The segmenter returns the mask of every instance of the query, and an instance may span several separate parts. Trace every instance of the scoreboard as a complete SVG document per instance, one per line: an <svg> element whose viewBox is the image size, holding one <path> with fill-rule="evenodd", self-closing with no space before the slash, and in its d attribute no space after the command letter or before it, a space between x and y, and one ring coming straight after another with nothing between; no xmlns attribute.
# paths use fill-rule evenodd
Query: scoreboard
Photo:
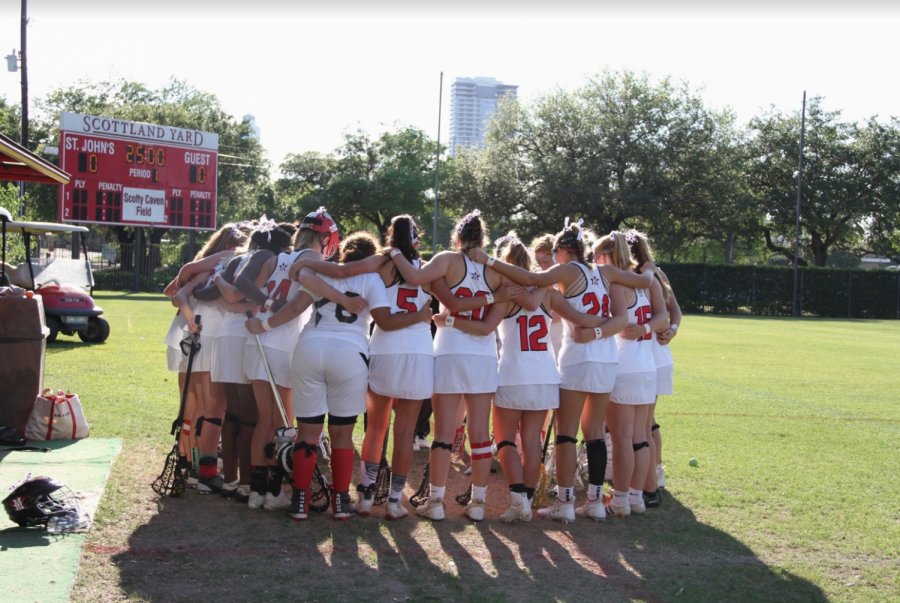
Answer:
<svg viewBox="0 0 900 603"><path fill-rule="evenodd" d="M65 222L203 230L216 230L216 212L218 145L218 134L173 127L63 112L60 118L60 167L72 175L71 181L60 190L59 220Z"/></svg>

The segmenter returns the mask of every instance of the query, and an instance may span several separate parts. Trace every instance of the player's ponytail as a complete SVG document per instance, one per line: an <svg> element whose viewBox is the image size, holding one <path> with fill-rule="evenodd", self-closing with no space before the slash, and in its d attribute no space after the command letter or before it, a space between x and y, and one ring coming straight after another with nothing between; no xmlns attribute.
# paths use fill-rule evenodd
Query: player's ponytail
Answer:
<svg viewBox="0 0 900 603"><path fill-rule="evenodd" d="M242 227L244 223L238 224L229 223L224 226L214 233L194 257L194 261L213 255L220 252L235 249L246 243L249 238Z"/></svg>
<svg viewBox="0 0 900 603"><path fill-rule="evenodd" d="M495 257L506 263L512 264L529 271L533 270L533 259L530 251L517 237L515 231L511 231L505 236L500 238L495 241Z"/></svg>
<svg viewBox="0 0 900 603"><path fill-rule="evenodd" d="M412 216L404 214L393 218L386 235L387 244L390 246L400 250L406 259L411 262L420 257L416 245L418 242L418 230Z"/></svg>
<svg viewBox="0 0 900 603"><path fill-rule="evenodd" d="M553 250L563 249L574 256L575 261L587 265L591 264L594 256L590 254L591 245L596 237L593 232L583 227L583 219L570 224L567 216L565 223L564 229L556 235Z"/></svg>
<svg viewBox="0 0 900 603"><path fill-rule="evenodd" d="M631 228L625 235L626 240L633 255L636 263L635 272L641 273L641 266L647 262L654 262L654 255L649 238L646 234ZM668 303L671 290L670 285L660 277L659 272L654 275L661 285L665 302Z"/></svg>
<svg viewBox="0 0 900 603"><path fill-rule="evenodd" d="M629 271L633 271L637 266L629 245L624 234L617 231L612 231L611 233L600 238L593 246L594 256L607 255L610 259L612 265L622 270Z"/></svg>
<svg viewBox="0 0 900 603"><path fill-rule="evenodd" d="M275 224L273 220L266 220L262 219L256 230L251 236L249 250L266 250L270 251L276 255L291 245L291 241L296 229L294 225L289 223Z"/></svg>
<svg viewBox="0 0 900 603"><path fill-rule="evenodd" d="M458 245L460 251L464 253L471 249L486 247L490 242L487 229L482 220L480 210L475 209L457 222L451 237L451 241L454 245Z"/></svg>

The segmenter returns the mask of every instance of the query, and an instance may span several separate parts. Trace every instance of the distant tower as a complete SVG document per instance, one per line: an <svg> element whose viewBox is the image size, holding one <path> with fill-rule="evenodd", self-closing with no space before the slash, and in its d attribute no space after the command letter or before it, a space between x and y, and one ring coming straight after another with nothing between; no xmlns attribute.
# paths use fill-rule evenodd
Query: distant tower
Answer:
<svg viewBox="0 0 900 603"><path fill-rule="evenodd" d="M251 128L255 135L258 142L261 137L261 132L260 127L256 125L254 115L248 114L243 116L243 119L250 122Z"/></svg>
<svg viewBox="0 0 900 603"><path fill-rule="evenodd" d="M495 110L500 99L508 95L516 98L518 85L505 85L499 80L489 77L477 77L475 78L457 78L451 88L450 127L450 155L455 156L459 148L483 145L484 132L491 115Z"/></svg>

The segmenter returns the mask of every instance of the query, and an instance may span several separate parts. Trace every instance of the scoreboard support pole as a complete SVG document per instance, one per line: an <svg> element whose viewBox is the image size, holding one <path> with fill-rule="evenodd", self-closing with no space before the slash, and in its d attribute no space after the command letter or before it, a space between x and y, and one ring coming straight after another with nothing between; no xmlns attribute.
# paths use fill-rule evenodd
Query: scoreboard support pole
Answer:
<svg viewBox="0 0 900 603"><path fill-rule="evenodd" d="M188 256L187 260L188 262L192 261L195 255L196 237L196 230L190 230L189 233L188 252Z"/></svg>
<svg viewBox="0 0 900 603"><path fill-rule="evenodd" d="M76 259L74 260L80 259L80 250L78 242L79 233L73 231L72 235L71 248L71 259Z"/></svg>
<svg viewBox="0 0 900 603"><path fill-rule="evenodd" d="M133 255L133 284L132 291L136 293L140 291L140 267L143 229L138 226L135 230L132 257Z"/></svg>

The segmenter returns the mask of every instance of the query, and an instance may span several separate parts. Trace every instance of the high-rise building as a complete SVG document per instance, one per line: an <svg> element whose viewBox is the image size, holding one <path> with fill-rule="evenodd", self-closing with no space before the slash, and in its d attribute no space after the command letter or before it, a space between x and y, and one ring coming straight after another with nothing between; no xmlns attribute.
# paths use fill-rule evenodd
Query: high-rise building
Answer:
<svg viewBox="0 0 900 603"><path fill-rule="evenodd" d="M474 78L457 78L451 88L450 127L450 153L453 157L461 147L482 146L485 130L491 115L495 110L499 100L508 95L516 98L518 85L505 85L499 80L489 77L478 77Z"/></svg>
<svg viewBox="0 0 900 603"><path fill-rule="evenodd" d="M257 140L260 140L261 136L261 131L260 127L256 125L255 118L252 114L248 114L244 116L243 115L243 119L249 121L252 130Z"/></svg>

